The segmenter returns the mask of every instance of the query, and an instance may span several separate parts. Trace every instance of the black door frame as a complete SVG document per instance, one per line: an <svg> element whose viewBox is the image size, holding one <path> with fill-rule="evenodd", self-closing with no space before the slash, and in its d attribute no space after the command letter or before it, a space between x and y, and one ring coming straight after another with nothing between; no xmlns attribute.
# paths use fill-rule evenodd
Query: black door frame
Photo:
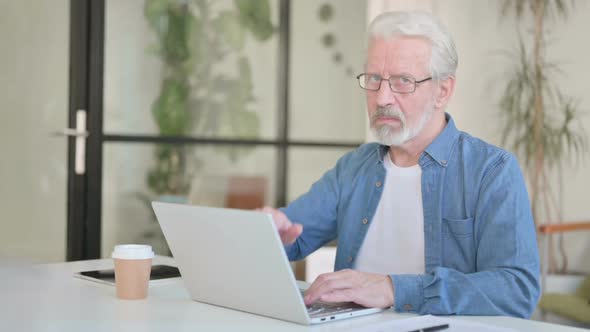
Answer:
<svg viewBox="0 0 590 332"><path fill-rule="evenodd" d="M78 175L74 172L75 138L70 137L68 141L68 189L67 208L68 214L66 259L70 261L96 258L100 258L101 222L102 142L102 122L104 47L104 0L70 0L70 58L69 93L69 113L68 120L70 129L76 127L76 110L85 110L87 114L87 130L89 134L86 141L86 174Z"/></svg>
<svg viewBox="0 0 590 332"><path fill-rule="evenodd" d="M103 144L107 142L195 145L228 145L273 146L277 147L276 175L277 173L275 206L283 206L287 203L288 147L357 148L362 142L298 141L289 140L289 76L290 32L290 0L279 0L279 32L278 69L277 81L279 95L277 125L277 138L273 140L252 140L194 137L182 137L139 135L103 134L103 86L104 62L105 0L70 0L70 43L69 124L70 128L75 127L76 110L87 110L87 129L89 133L86 146L86 174L77 176L74 171L74 154L75 142L74 138L69 138L68 147L68 192L67 261L101 258L101 224Z"/></svg>

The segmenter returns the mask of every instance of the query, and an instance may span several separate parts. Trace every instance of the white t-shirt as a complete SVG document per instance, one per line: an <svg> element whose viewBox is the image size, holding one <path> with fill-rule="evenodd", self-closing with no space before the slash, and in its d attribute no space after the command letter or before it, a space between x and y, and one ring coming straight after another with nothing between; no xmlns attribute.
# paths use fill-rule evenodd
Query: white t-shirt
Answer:
<svg viewBox="0 0 590 332"><path fill-rule="evenodd" d="M384 165L386 169L386 176L382 194L378 206L356 260L355 269L360 271L384 274L423 274L425 270L424 245L424 223L421 186L421 167L417 165L405 168L396 166L391 160L388 153L384 157Z"/></svg>

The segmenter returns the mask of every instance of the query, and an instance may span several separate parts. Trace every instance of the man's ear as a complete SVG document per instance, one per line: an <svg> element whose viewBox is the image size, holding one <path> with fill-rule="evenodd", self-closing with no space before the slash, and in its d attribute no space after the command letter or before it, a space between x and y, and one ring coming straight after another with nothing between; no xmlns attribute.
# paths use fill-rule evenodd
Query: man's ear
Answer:
<svg viewBox="0 0 590 332"><path fill-rule="evenodd" d="M444 109L450 100L454 92L455 82L455 76L449 76L448 78L439 81L438 86L437 92L435 98L435 107L439 109Z"/></svg>

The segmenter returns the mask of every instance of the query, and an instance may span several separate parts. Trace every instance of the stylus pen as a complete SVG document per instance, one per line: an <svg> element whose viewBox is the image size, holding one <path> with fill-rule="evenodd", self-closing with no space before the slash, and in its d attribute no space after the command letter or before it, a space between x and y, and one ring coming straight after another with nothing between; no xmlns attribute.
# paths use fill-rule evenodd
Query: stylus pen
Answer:
<svg viewBox="0 0 590 332"><path fill-rule="evenodd" d="M449 328L449 326L448 324L445 324L441 325L433 326L415 330L409 331L410 332L431 332L443 330Z"/></svg>

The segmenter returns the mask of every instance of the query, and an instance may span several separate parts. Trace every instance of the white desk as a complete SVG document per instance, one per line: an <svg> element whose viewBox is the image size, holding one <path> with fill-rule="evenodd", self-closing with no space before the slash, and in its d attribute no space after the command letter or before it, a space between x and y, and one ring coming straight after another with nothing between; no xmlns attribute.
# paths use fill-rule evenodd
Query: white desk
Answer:
<svg viewBox="0 0 590 332"><path fill-rule="evenodd" d="M112 259L29 266L0 266L0 331L218 331L369 331L382 330L385 321L414 316L409 314L399 314L392 311L368 316L313 326L305 326L209 305L191 301L180 279L167 281L150 287L149 295L146 300L126 301L116 299L114 287L91 282L71 277L73 272L105 268L112 268ZM584 331L580 329L508 317L457 317L453 319L473 320L483 323L512 328L521 331ZM156 257L153 263L164 263L174 265L173 259L166 257Z"/></svg>

